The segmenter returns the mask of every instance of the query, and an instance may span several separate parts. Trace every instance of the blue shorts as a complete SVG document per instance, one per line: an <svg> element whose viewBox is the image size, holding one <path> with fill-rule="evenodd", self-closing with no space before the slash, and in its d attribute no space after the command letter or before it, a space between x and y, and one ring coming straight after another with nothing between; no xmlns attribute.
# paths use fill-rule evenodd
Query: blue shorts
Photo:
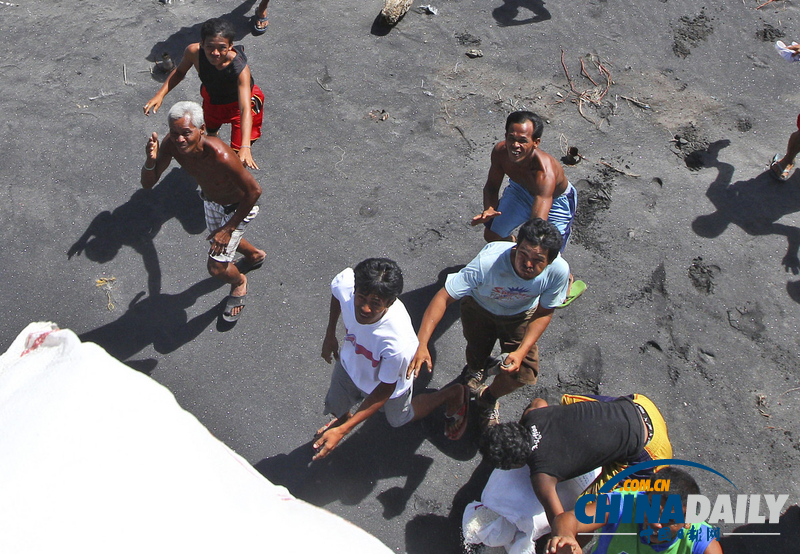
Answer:
<svg viewBox="0 0 800 554"><path fill-rule="evenodd" d="M502 237L509 237L515 229L530 219L532 213L534 198L524 187L509 179L509 183L503 192L497 208L502 213L485 224L494 232ZM562 235L563 241L561 250L563 253L571 234L571 227L577 208L577 193L572 184L568 182L568 186L564 193L554 199L548 215L548 221L554 224Z"/></svg>

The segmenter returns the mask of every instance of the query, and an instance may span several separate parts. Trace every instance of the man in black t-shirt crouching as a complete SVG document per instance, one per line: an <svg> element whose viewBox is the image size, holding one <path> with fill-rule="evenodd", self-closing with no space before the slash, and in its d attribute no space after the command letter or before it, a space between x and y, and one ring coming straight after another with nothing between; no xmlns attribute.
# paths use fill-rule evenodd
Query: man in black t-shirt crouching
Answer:
<svg viewBox="0 0 800 554"><path fill-rule="evenodd" d="M505 423L489 428L482 437L481 451L484 457L493 467L505 470L530 466L532 489L543 506L550 524L564 510L556 492L556 483L574 478L601 467L601 474L586 491L595 493L608 480L631 464L672 457L672 450L664 420L656 406L643 395L635 394L618 398L586 395L563 395L560 405L548 406L545 400L537 397L525 411L519 423Z"/></svg>

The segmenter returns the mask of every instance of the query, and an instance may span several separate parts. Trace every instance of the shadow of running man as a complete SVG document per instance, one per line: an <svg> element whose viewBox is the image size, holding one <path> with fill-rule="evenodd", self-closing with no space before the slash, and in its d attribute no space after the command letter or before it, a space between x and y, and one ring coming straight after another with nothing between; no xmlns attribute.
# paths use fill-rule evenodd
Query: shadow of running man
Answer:
<svg viewBox="0 0 800 554"><path fill-rule="evenodd" d="M149 374L158 363L154 360L128 360L150 344L159 354L171 353L197 337L218 318L222 302L203 313L189 320L187 311L200 297L211 293L222 287L225 283L210 277L177 294L154 294L143 299L144 291L138 293L130 303L126 312L115 321L80 335L81 340L95 343L101 346L112 356L138 370Z"/></svg>
<svg viewBox="0 0 800 554"><path fill-rule="evenodd" d="M496 8L492 11L492 15L501 27L516 26L546 21L551 19L551 14L544 6L543 0L504 0L504 4ZM516 19L519 15L521 9L531 12L533 16L523 19Z"/></svg>
<svg viewBox="0 0 800 554"><path fill-rule="evenodd" d="M131 196L129 201L110 212L104 211L96 216L83 234L67 251L68 259L85 254L89 260L102 264L113 260L123 246L130 246L141 256L148 276L148 295L155 296L161 292L161 270L154 240L163 225L174 216L189 234L201 234L206 228L202 201L198 195L196 182L183 170L175 168L153 190L139 189Z"/></svg>
<svg viewBox="0 0 800 554"><path fill-rule="evenodd" d="M800 228L776 222L784 216L800 211L800 187L777 183L765 172L751 179L731 183L734 167L717 159L720 150L731 143L727 140L721 140L711 144L704 155L704 167L717 167L719 172L717 178L709 186L706 195L716 209L714 213L699 216L692 222L692 228L697 235L706 238L715 238L721 235L730 224L734 224L750 235L755 236L778 235L786 237L788 244L787 252L782 261L785 270L795 275L800 274L800 260L797 253L800 248Z"/></svg>

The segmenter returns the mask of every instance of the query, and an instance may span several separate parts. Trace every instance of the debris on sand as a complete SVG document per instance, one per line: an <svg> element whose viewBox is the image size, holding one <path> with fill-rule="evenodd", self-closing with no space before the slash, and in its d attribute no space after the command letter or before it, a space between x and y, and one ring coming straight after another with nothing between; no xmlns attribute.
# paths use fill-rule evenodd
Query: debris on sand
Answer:
<svg viewBox="0 0 800 554"><path fill-rule="evenodd" d="M389 114L384 109L376 110L378 109L369 111L369 116L376 121L385 121L389 118Z"/></svg>
<svg viewBox="0 0 800 554"><path fill-rule="evenodd" d="M764 42L774 42L781 38L786 36L785 32L769 24L765 24L764 28L756 32L756 37Z"/></svg>
<svg viewBox="0 0 800 554"><path fill-rule="evenodd" d="M695 47L705 40L713 32L712 19L706 15L703 9L700 14L692 18L686 16L680 17L679 24L674 30L674 34L673 53L678 57L685 58L691 53L691 47Z"/></svg>
<svg viewBox="0 0 800 554"><path fill-rule="evenodd" d="M476 58L483 57L483 53L482 50L478 49L471 49L465 53L470 58Z"/></svg>
<svg viewBox="0 0 800 554"><path fill-rule="evenodd" d="M679 129L672 139L676 155L683 159L688 169L693 171L697 171L705 167L705 155L710 144L707 139L695 125L694 123L691 123Z"/></svg>
<svg viewBox="0 0 800 554"><path fill-rule="evenodd" d="M164 52L161 57L161 61L158 65L159 69L166 73L170 72L175 68L174 63L170 56L169 52Z"/></svg>
<svg viewBox="0 0 800 554"><path fill-rule="evenodd" d="M386 25L393 26L406 14L414 0L386 0L384 7L381 12L381 17Z"/></svg>
<svg viewBox="0 0 800 554"><path fill-rule="evenodd" d="M465 31L455 34L455 38L459 45L464 46L481 46L481 39L473 35L465 30Z"/></svg>
<svg viewBox="0 0 800 554"><path fill-rule="evenodd" d="M438 15L438 9L430 5L422 5L418 10L418 12L422 14L433 15Z"/></svg>
<svg viewBox="0 0 800 554"><path fill-rule="evenodd" d="M707 294L712 294L714 289L714 278L719 274L720 270L719 266L705 263L702 257L697 256L693 261L688 270L688 275L694 287L698 290Z"/></svg>
<svg viewBox="0 0 800 554"><path fill-rule="evenodd" d="M568 165L575 165L582 160L586 160L591 163L596 163L602 165L611 170L631 177L637 178L641 175L631 173L614 166L602 160L593 161L579 153L578 148L574 146L569 146L566 137L562 134L560 138L562 155L563 153L562 161Z"/></svg>
<svg viewBox="0 0 800 554"><path fill-rule="evenodd" d="M760 393L756 393L756 406L760 415L768 418L772 416L765 411L767 407L767 399L766 395Z"/></svg>
<svg viewBox="0 0 800 554"><path fill-rule="evenodd" d="M591 82L593 87L580 91L576 88L565 63L565 52L561 50L561 64L571 92L565 97L558 93L563 99L555 103L559 104L569 99L578 105L578 111L582 117L593 124L599 129L603 120L613 115L614 110L602 101L610 89L612 82L610 71L597 55L587 54L586 58L596 67L599 73L600 84L588 73L584 58L580 58L581 69L580 74ZM601 121L596 121L584 113L584 103L597 109ZM571 98L572 94L576 97Z"/></svg>
<svg viewBox="0 0 800 554"><path fill-rule="evenodd" d="M111 292L114 290L114 286L116 279L114 276L106 278L105 277L96 279L96 287L100 288L106 293L107 301L107 309L112 312L115 308L112 298Z"/></svg>

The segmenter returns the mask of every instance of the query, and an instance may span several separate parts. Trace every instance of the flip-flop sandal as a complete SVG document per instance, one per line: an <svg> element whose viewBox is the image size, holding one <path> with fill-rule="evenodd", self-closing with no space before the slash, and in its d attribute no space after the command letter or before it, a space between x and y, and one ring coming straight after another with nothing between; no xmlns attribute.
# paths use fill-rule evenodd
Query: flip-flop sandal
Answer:
<svg viewBox="0 0 800 554"><path fill-rule="evenodd" d="M235 264L241 273L247 273L251 271L256 270L262 267L266 260L266 255L263 259L258 262L251 264L244 258L241 259Z"/></svg>
<svg viewBox="0 0 800 554"><path fill-rule="evenodd" d="M268 25L269 23L268 18L259 18L255 15L251 18L252 30L253 35L258 36L263 35L268 29ZM265 24L263 27L259 27L259 24Z"/></svg>
<svg viewBox="0 0 800 554"><path fill-rule="evenodd" d="M793 168L793 164L788 164L785 168L781 167L779 154L775 154L771 161L769 170L772 177L779 181L784 182L788 180L790 176L791 171Z"/></svg>
<svg viewBox="0 0 800 554"><path fill-rule="evenodd" d="M570 291L564 302L555 308L564 308L568 306L576 299L585 291L587 287L586 283L581 280L575 280L570 288Z"/></svg>
<svg viewBox="0 0 800 554"><path fill-rule="evenodd" d="M225 322L235 322L241 316L245 302L246 295L240 296L231 296L229 295L226 302L222 317ZM242 307L235 316L231 314L234 308L240 306Z"/></svg>
<svg viewBox="0 0 800 554"><path fill-rule="evenodd" d="M466 386L462 385L463 404L456 413L450 416L445 415L446 424L445 427L445 436L451 440L459 440L464 434L467 427L470 395L469 390Z"/></svg>

